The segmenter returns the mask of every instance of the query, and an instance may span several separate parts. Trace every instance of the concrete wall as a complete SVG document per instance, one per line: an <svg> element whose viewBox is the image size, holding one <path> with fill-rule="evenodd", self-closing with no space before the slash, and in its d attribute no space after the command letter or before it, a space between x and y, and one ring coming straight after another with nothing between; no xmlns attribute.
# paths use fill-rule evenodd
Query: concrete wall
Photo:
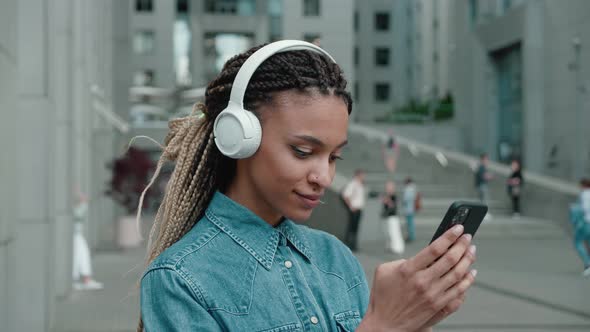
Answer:
<svg viewBox="0 0 590 332"><path fill-rule="evenodd" d="M590 147L587 123L590 123L590 37L586 31L590 31L590 18L587 14L590 10L590 3L582 0L572 0L562 4L549 1L544 1L545 42L543 50L547 62L545 68L545 106L543 113L545 120L544 146L543 155L545 171L549 174L566 178L577 179L581 175L590 176ZM574 37L578 37L581 45L579 74L574 65L575 61L575 54L573 42ZM550 153L553 148L557 148L556 154L552 158Z"/></svg>
<svg viewBox="0 0 590 332"><path fill-rule="evenodd" d="M4 155L0 168L2 186L0 190L0 317L3 331L49 331L53 323L55 303L69 294L71 285L72 237L72 210L75 186L86 193L91 192L91 179L106 181L92 173L90 164L105 162L97 158L92 149L93 121L97 121L90 105L89 87L93 84L112 86L111 55L112 48L110 24L111 2L101 2L65 0L28 0L24 1L3 1L0 5L0 106L3 118L0 125L0 142ZM110 99L111 90L105 87L106 99Z"/></svg>
<svg viewBox="0 0 590 332"><path fill-rule="evenodd" d="M14 325L14 306L10 300L14 294L12 286L16 277L11 269L14 265L14 259L16 252L16 230L18 213L16 195L17 197L18 181L15 175L17 170L16 157L18 144L14 144L14 140L17 135L17 97L16 82L18 77L17 66L17 22L18 4L17 0L0 1L0 74L0 111L2 115L2 121L0 121L0 148L3 152L2 162L0 162L0 182L4 185L0 186L0 320L6 328L11 329Z"/></svg>

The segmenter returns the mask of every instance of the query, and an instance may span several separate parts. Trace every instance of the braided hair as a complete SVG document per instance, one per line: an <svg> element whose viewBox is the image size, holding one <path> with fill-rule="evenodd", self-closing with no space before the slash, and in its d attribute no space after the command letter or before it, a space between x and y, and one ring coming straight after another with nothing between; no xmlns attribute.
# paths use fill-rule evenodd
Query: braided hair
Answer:
<svg viewBox="0 0 590 332"><path fill-rule="evenodd" d="M186 234L203 215L215 191L225 191L235 176L236 161L223 155L214 144L213 125L216 117L228 104L233 82L239 70L248 57L264 45L260 45L233 57L226 62L221 72L207 87L205 94L205 103L196 105L191 116L169 121L169 132L165 140L165 147L156 169L156 177L165 161L169 160L177 163L168 183L163 200L158 209L149 237L146 264L150 264L156 257ZM244 97L244 107L259 116L256 111L258 105L272 102L273 93L295 89L300 91L315 90L324 95L335 95L341 97L347 106L349 115L352 109L352 100L349 92L345 90L347 83L339 66L327 57L316 52L304 50L276 53L262 63L256 70L249 82ZM143 323L141 318L137 331L143 331ZM202 116L196 116L199 111Z"/></svg>

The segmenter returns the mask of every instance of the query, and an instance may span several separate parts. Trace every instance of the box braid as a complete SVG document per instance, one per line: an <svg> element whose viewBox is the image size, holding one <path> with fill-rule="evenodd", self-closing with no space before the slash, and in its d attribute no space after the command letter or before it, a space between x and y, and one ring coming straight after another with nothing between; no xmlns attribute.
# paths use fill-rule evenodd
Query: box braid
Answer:
<svg viewBox="0 0 590 332"><path fill-rule="evenodd" d="M158 162L156 172L146 191L157 176L164 162L168 160L177 163L167 186L165 194L157 212L154 224L150 232L148 244L147 264L151 263L157 256L187 233L202 216L216 190L224 192L231 182L235 174L236 161L221 154L214 144L213 125L215 118L228 104L233 81L240 68L247 58L263 45L251 49L228 60L219 75L207 86L204 104L195 105L191 116L169 121L169 132L165 140L164 150ZM352 108L352 100L350 95L345 89L347 83L339 66L324 56L315 52L303 50L298 50L274 54L259 66L250 80L245 94L244 103L245 108L255 113L258 105L272 102L272 93L295 89L301 91L317 90L324 95L332 94L341 97L345 103L350 115ZM141 317L137 331L143 331L143 324ZM198 116L199 111L203 116Z"/></svg>

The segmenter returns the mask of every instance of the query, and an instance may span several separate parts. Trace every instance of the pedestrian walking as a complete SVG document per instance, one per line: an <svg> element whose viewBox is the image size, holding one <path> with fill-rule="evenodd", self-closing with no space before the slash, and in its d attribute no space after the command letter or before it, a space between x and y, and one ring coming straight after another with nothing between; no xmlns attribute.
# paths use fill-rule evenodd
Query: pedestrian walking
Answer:
<svg viewBox="0 0 590 332"><path fill-rule="evenodd" d="M476 169L475 176L475 186L481 203L487 205L489 198L489 193L488 182L493 178L492 174L488 170L488 166L489 160L488 155L484 153L480 155L479 163ZM486 220L490 220L492 217L491 213L488 212L485 217Z"/></svg>
<svg viewBox="0 0 590 332"><path fill-rule="evenodd" d="M342 193L342 197L348 209L348 224L345 239L346 245L353 251L357 251L357 245L358 231L361 218L366 199L366 191L364 182L365 178L365 172L361 169L357 169L352 180L347 184Z"/></svg>
<svg viewBox="0 0 590 332"><path fill-rule="evenodd" d="M398 201L394 181L387 181L385 185L385 191L382 197L382 209L381 216L382 216L388 237L386 249L391 252L398 255L404 252L405 245L402 233L400 221L398 214Z"/></svg>
<svg viewBox="0 0 590 332"><path fill-rule="evenodd" d="M513 160L511 163L511 173L507 181L507 191L512 203L512 217L516 218L520 217L521 210L520 207L520 199L522 194L522 190L524 183L524 179L522 174L520 162L517 160Z"/></svg>
<svg viewBox="0 0 590 332"><path fill-rule="evenodd" d="M403 211L405 218L406 222L407 236L406 240L409 242L413 242L415 239L415 219L416 209L418 204L417 203L420 199L418 196L417 188L412 178L408 176L405 181L405 185L403 191Z"/></svg>
<svg viewBox="0 0 590 332"><path fill-rule="evenodd" d="M580 181L581 191L578 200L570 209L570 219L573 225L574 233L574 246L584 265L583 276L586 277L590 277L590 250L587 248L590 243L590 179L585 178Z"/></svg>
<svg viewBox="0 0 590 332"><path fill-rule="evenodd" d="M81 192L77 192L77 201L73 213L74 220L73 245L72 275L74 281L73 288L76 290L98 290L103 288L103 284L95 280L93 277L92 265L90 249L84 235L83 229L88 213L88 199L86 195Z"/></svg>
<svg viewBox="0 0 590 332"><path fill-rule="evenodd" d="M393 129L389 129L387 138L382 146L382 154L385 166L388 171L393 174L395 171L399 155L399 145L393 131Z"/></svg>
<svg viewBox="0 0 590 332"><path fill-rule="evenodd" d="M342 70L324 50L310 43L284 40L251 49L228 60L218 76L206 88L204 105L198 106L205 116L194 115L170 121L163 153L154 178L165 160L170 159L176 164L151 232L148 256L148 267L141 280L141 318L138 331L224 331L432 331L432 327L459 309L477 273L470 269L475 260L475 248L461 225L456 226L411 258L381 264L376 269L370 294L363 267L349 249L334 236L294 222L307 220L331 184L347 138L352 101ZM351 195L350 204L356 207Z"/></svg>

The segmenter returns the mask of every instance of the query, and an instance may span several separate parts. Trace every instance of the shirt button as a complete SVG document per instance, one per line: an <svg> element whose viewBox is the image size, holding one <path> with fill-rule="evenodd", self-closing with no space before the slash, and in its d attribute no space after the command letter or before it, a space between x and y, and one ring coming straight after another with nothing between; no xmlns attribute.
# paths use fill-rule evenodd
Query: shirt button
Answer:
<svg viewBox="0 0 590 332"><path fill-rule="evenodd" d="M293 265L291 261L287 260L284 264L286 268L290 269Z"/></svg>
<svg viewBox="0 0 590 332"><path fill-rule="evenodd" d="M312 316L310 319L313 324L318 324L319 321L317 317L316 316Z"/></svg>

